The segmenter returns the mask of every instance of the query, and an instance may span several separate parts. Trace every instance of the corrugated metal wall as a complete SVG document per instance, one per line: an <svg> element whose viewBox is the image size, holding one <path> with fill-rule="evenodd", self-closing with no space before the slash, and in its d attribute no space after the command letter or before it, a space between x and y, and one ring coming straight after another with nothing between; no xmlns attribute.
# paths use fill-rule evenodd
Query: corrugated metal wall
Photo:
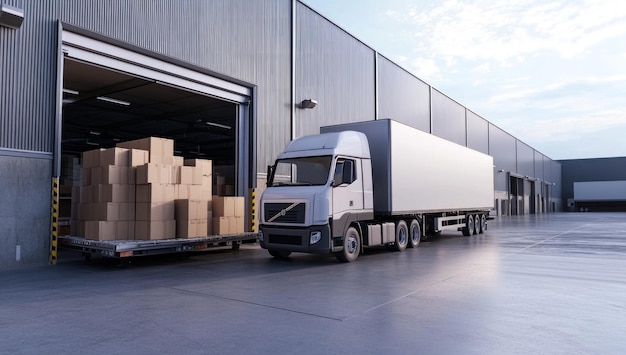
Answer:
<svg viewBox="0 0 626 355"><path fill-rule="evenodd" d="M466 122L465 113L467 109L436 89L432 89L432 132L433 134L461 145L466 146Z"/></svg>
<svg viewBox="0 0 626 355"><path fill-rule="evenodd" d="M419 79L413 76L397 65L381 55L378 55L378 88L379 118L390 118L410 126L430 133L430 86Z"/></svg>
<svg viewBox="0 0 626 355"><path fill-rule="evenodd" d="M291 95L291 0L214 0L210 1L98 0L63 0L59 16L62 21L118 40L240 80L257 85L258 166L261 171L285 146L291 136L289 103Z"/></svg>
<svg viewBox="0 0 626 355"><path fill-rule="evenodd" d="M21 28L16 30L0 26L0 148L45 152L51 152L53 148L54 100L54 90L56 83L56 29L52 15L57 7L57 1L24 1L6 0L2 2L24 10L24 20Z"/></svg>
<svg viewBox="0 0 626 355"><path fill-rule="evenodd" d="M516 141L517 163L517 168L516 170L517 174L530 177L535 177L534 154L534 150L530 146L518 140Z"/></svg>
<svg viewBox="0 0 626 355"><path fill-rule="evenodd" d="M320 126L369 120L375 119L375 52L338 27L303 4L297 3L296 22L296 83L295 100L296 104L305 99L315 99L319 104L313 109L296 109L296 136L319 133Z"/></svg>
<svg viewBox="0 0 626 355"><path fill-rule="evenodd" d="M496 190L507 191L508 182L507 179L507 172L516 172L516 142L515 138L501 129L493 125L490 125L489 130L489 150L490 154L494 159L495 170L496 172L494 177L496 188Z"/></svg>
<svg viewBox="0 0 626 355"><path fill-rule="evenodd" d="M468 147L486 154L489 154L489 122L485 120L481 117L471 111L467 110L467 145Z"/></svg>

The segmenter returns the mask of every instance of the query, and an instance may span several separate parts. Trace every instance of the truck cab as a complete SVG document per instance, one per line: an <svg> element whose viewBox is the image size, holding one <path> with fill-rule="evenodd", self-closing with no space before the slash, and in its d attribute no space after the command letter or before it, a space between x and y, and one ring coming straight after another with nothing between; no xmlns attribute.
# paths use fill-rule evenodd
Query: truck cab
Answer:
<svg viewBox="0 0 626 355"><path fill-rule="evenodd" d="M292 141L278 157L274 165L269 167L267 186L261 197L260 230L259 240L262 247L275 257L287 257L292 252L319 253L341 253L345 247L360 248L361 242L347 243L344 237L354 221L373 219L373 195L370 151L367 138L363 133L354 131L343 131L302 137Z"/></svg>

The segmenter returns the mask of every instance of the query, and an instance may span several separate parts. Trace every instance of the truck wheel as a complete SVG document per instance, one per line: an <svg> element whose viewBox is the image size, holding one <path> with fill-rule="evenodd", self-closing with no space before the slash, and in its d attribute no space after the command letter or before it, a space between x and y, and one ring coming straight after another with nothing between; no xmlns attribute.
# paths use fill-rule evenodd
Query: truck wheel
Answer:
<svg viewBox="0 0 626 355"><path fill-rule="evenodd" d="M415 219L413 219L410 224L409 231L409 235L410 235L408 247L412 248L416 248L418 247L421 240L421 230L419 222Z"/></svg>
<svg viewBox="0 0 626 355"><path fill-rule="evenodd" d="M475 235L479 234L480 230L480 215L475 215L474 218L474 229L473 234Z"/></svg>
<svg viewBox="0 0 626 355"><path fill-rule="evenodd" d="M462 228L462 234L465 236L471 236L474 230L474 219L472 215L466 215L466 226Z"/></svg>
<svg viewBox="0 0 626 355"><path fill-rule="evenodd" d="M482 234L487 230L487 219L485 215L483 213L480 218L480 228L479 233Z"/></svg>
<svg viewBox="0 0 626 355"><path fill-rule="evenodd" d="M350 227L347 231L344 239L343 246L343 250L335 253L335 257L342 262L351 262L355 261L358 257L360 253L361 246L361 242L359 233L354 227Z"/></svg>
<svg viewBox="0 0 626 355"><path fill-rule="evenodd" d="M394 246L396 251L402 251L406 249L408 243L409 237L409 233L407 225L405 221L402 220L397 222L396 227L395 244Z"/></svg>
<svg viewBox="0 0 626 355"><path fill-rule="evenodd" d="M276 250L270 249L268 251L270 255L276 258L288 258L291 253L291 251Z"/></svg>

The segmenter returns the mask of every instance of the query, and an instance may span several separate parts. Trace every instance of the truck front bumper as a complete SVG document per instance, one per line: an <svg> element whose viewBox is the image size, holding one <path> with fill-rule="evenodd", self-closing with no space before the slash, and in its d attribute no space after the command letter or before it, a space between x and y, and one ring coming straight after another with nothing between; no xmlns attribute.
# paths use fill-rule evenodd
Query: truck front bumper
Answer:
<svg viewBox="0 0 626 355"><path fill-rule="evenodd" d="M274 226L260 224L259 228L263 239L259 240L261 247L267 249L320 254L326 254L331 252L330 233L330 227L327 225L318 225L307 227L296 227ZM316 243L310 245L310 236L316 232L321 233L321 239Z"/></svg>

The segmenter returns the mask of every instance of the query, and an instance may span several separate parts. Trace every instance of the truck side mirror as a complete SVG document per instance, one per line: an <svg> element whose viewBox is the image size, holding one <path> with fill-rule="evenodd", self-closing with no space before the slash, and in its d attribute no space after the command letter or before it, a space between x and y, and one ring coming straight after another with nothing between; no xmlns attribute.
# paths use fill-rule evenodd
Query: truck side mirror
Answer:
<svg viewBox="0 0 626 355"><path fill-rule="evenodd" d="M267 167L266 187L270 187L272 185L273 181L273 166L269 165Z"/></svg>
<svg viewBox="0 0 626 355"><path fill-rule="evenodd" d="M346 160L343 164L342 180L342 184L351 184L355 180L353 175L354 171L353 166L353 162L350 160Z"/></svg>

